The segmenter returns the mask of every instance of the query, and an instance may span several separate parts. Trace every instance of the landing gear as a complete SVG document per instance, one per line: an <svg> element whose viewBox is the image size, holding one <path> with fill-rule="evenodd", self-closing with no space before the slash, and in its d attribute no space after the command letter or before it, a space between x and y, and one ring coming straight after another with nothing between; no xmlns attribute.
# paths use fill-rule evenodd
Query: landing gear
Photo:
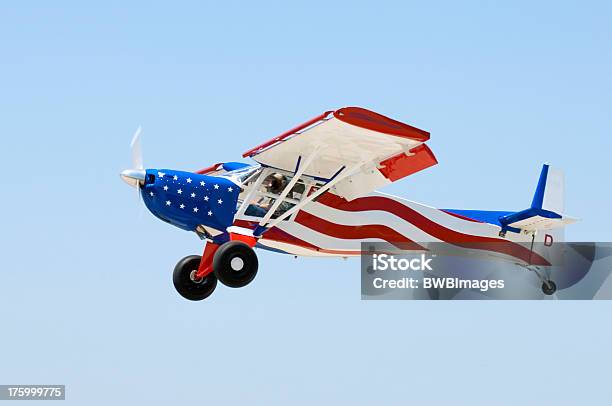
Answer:
<svg viewBox="0 0 612 406"><path fill-rule="evenodd" d="M220 246L211 242L207 244L203 257L196 255L187 256L178 262L173 272L173 282L176 289L181 296L189 300L196 301L205 299L212 294L217 285L217 280L230 287L235 288L246 286L255 278L258 268L258 262L256 254L249 245L241 241L234 240L225 243Z"/></svg>
<svg viewBox="0 0 612 406"><path fill-rule="evenodd" d="M229 287L236 288L243 287L249 284L255 278L258 268L258 262L256 254L250 246L243 242L239 241L229 241L220 246L215 253L213 259L213 268L215 276L224 284Z"/></svg>
<svg viewBox="0 0 612 406"><path fill-rule="evenodd" d="M180 260L175 267L173 274L173 284L180 295L186 299L194 301L203 300L212 294L216 287L217 283L217 279L215 275L211 273L205 277L197 278L196 273L200 265L201 257L197 255L191 255Z"/></svg>
<svg viewBox="0 0 612 406"><path fill-rule="evenodd" d="M555 283L553 281L549 280L545 280L542 284L542 290L544 294L548 295L552 295L556 292L557 288Z"/></svg>
<svg viewBox="0 0 612 406"><path fill-rule="evenodd" d="M553 295L557 290L556 284L554 282L543 275L538 271L537 267L533 267L533 268L528 266L527 269L533 271L538 277L542 283L541 288L542 292L546 295Z"/></svg>
<svg viewBox="0 0 612 406"><path fill-rule="evenodd" d="M556 285L553 281L549 279L549 276L542 275L538 270L537 266L526 265L526 269L533 271L538 277L542 283L541 289L544 294L549 296L555 293L557 289ZM532 254L535 240L535 231L531 235L532 237L530 250ZM531 264L531 255L529 261Z"/></svg>

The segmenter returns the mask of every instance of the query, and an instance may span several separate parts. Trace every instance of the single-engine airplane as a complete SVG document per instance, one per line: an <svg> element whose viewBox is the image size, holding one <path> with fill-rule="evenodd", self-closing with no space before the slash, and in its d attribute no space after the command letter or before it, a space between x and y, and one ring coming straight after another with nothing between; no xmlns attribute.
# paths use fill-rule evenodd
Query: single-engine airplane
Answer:
<svg viewBox="0 0 612 406"><path fill-rule="evenodd" d="M254 247L297 256L319 256L342 257L361 255L361 242L381 241L401 245L403 249L422 250L421 241L446 242L459 246L470 244L474 247L533 267L549 265L546 257L533 248L551 245L553 237L547 230L560 228L576 220L563 214L563 173L547 165L543 166L531 206L521 212L439 209L374 191L438 163L426 142L431 138L427 132L360 107L347 107L332 111L328 111L244 153L242 157L254 159L255 163L225 162L194 172L166 169L144 169L141 153L139 128L131 142L133 168L122 172L122 179L138 189L147 208L158 218L181 229L194 232L206 243L202 256L190 255L180 260L174 269L173 282L179 294L188 300L202 300L211 295L219 281L233 288L246 286L255 278L259 266ZM551 295L557 290L554 282L539 274L544 294Z"/></svg>

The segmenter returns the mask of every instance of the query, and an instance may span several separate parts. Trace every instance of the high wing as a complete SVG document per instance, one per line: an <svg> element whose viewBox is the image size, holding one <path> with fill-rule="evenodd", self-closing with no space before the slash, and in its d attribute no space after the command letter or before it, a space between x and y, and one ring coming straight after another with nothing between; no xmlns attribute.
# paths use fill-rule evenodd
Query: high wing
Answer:
<svg viewBox="0 0 612 406"><path fill-rule="evenodd" d="M333 180L339 173L343 173L342 178L333 184L332 192L350 200L362 196L385 185L436 164L436 159L432 152L425 144L429 137L429 133L363 108L355 107L347 107L334 111L328 111L303 124L244 153L242 157L251 157L262 165L296 173L301 166L301 174L328 181Z"/></svg>

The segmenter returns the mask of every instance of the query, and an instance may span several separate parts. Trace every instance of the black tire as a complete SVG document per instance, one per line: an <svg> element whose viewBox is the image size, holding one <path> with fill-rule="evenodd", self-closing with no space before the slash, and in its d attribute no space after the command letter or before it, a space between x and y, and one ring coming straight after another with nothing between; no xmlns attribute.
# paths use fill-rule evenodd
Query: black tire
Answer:
<svg viewBox="0 0 612 406"><path fill-rule="evenodd" d="M229 241L220 246L215 253L213 259L213 269L218 280L228 287L237 288L247 286L255 277L258 270L258 259L253 249L242 241Z"/></svg>
<svg viewBox="0 0 612 406"><path fill-rule="evenodd" d="M201 257L197 255L191 255L180 260L175 267L173 274L173 284L179 294L186 299L194 301L203 300L212 294L215 289L217 284L217 277L212 273L203 278L198 281L193 279L195 273L199 267Z"/></svg>
<svg viewBox="0 0 612 406"><path fill-rule="evenodd" d="M552 295L556 292L557 288L555 283L553 281L549 280L545 282L543 282L542 286L542 290L545 295Z"/></svg>

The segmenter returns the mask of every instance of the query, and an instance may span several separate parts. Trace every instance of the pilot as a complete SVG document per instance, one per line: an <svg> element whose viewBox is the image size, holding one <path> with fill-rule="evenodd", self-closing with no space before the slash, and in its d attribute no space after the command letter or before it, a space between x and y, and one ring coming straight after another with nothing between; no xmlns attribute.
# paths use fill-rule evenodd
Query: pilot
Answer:
<svg viewBox="0 0 612 406"><path fill-rule="evenodd" d="M264 183L267 192L272 193L270 194L280 195L288 183L287 177L279 173L274 173L268 177Z"/></svg>
<svg viewBox="0 0 612 406"><path fill-rule="evenodd" d="M276 195L280 195L284 191L286 187L289 183L287 177L279 173L277 173L272 175L272 178L270 183L269 192ZM282 201L271 218L276 218L280 216L295 205L286 201ZM290 192L287 196L291 196Z"/></svg>
<svg viewBox="0 0 612 406"><path fill-rule="evenodd" d="M280 173L275 173L266 177L262 184L265 192L275 195L280 195L283 191L288 183L287 177ZM274 200L268 197L261 197L258 201L249 205L245 212L246 215L258 217L264 217L267 212L274 203ZM277 210L279 212L284 203L283 201Z"/></svg>

